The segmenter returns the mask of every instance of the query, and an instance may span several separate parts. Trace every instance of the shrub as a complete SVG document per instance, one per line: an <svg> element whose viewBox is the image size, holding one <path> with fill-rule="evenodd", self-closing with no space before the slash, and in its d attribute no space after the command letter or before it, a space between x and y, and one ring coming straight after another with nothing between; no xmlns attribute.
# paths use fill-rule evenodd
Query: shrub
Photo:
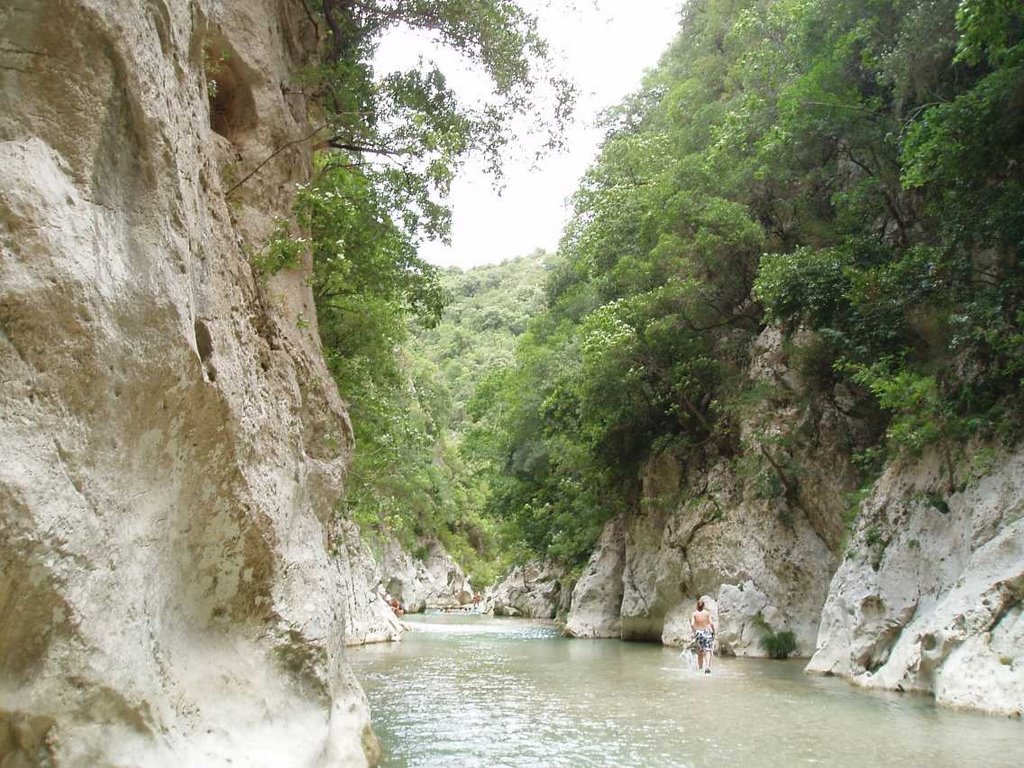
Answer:
<svg viewBox="0 0 1024 768"><path fill-rule="evenodd" d="M759 644L762 650L766 652L771 659L786 659L797 650L798 645L794 632L787 630L774 631L760 613L754 618L754 623L761 633Z"/></svg>
<svg viewBox="0 0 1024 768"><path fill-rule="evenodd" d="M797 641L793 631L785 630L775 633L768 629L762 637L759 644L761 648L773 659L786 659L797 650Z"/></svg>

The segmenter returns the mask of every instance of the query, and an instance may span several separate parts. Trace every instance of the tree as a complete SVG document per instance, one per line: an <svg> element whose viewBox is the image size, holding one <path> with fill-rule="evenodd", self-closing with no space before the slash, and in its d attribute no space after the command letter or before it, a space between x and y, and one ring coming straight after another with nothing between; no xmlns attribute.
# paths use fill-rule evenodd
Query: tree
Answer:
<svg viewBox="0 0 1024 768"><path fill-rule="evenodd" d="M512 117L528 113L546 148L556 147L575 100L571 83L554 73L549 63L547 45L537 32L536 19L510 0L306 0L322 34L322 60L304 73L304 79L323 114L322 136L328 148L341 152L340 165L350 171L356 165L368 175L396 221L414 241L418 235L446 238L451 220L444 201L459 165L470 152L482 155L495 175L500 173L503 152L510 138ZM382 35L398 27L423 32L483 70L489 78L492 94L480 104L467 104L450 86L438 64L428 61L413 70L376 75L371 62Z"/></svg>
<svg viewBox="0 0 1024 768"><path fill-rule="evenodd" d="M341 393L349 402L357 442L345 503L347 513L366 525L389 527L412 544L411 536L428 533L440 534L455 550L460 546L458 514L471 494L457 478L458 459L446 441L443 405L449 395L431 384L431 368L404 349L412 325L429 327L439 322L447 297L438 271L416 253L423 238L447 238L450 218L446 197L458 167L470 153L482 156L498 174L513 115L530 113L546 147L554 146L573 103L570 84L553 73L535 19L510 0L304 0L320 44L318 58L307 66L300 79L315 109L317 151L312 182L297 193L297 234L283 225L253 263L262 272L296 266L302 249L312 250L312 286L325 358ZM492 87L490 97L477 105L461 100L435 62L422 62L410 71L376 74L371 61L383 33L401 27L420 30L487 73Z"/></svg>

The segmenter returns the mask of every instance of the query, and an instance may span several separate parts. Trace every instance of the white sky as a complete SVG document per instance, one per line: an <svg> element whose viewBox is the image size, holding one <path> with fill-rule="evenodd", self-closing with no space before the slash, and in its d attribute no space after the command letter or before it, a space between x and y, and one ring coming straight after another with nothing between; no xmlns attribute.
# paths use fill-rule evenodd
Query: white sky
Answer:
<svg viewBox="0 0 1024 768"><path fill-rule="evenodd" d="M554 251L568 216L568 202L581 176L596 155L601 133L593 126L599 113L637 88L645 70L654 66L676 33L682 0L579 0L576 11L564 0L527 0L521 4L539 14L542 34L548 39L560 71L578 84L579 96L574 124L567 131L567 151L545 158L535 167L530 149L510 157L505 166L504 189L498 194L491 179L478 167L467 164L453 186L450 202L453 212L451 246L433 242L423 244L421 255L434 264L467 268L530 253L538 247ZM479 88L481 81L432 49L429 41L417 39L405 32L393 32L382 42L375 65L379 73L415 62L418 55L438 59L456 90L471 93Z"/></svg>

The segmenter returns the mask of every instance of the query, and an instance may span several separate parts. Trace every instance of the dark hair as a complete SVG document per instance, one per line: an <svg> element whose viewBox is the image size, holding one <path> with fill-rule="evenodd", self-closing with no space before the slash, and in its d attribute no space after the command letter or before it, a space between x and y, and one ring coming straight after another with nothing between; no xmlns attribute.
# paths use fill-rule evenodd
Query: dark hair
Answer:
<svg viewBox="0 0 1024 768"><path fill-rule="evenodd" d="M697 603L697 609L700 610L704 610L705 606L703 598L698 598Z"/></svg>

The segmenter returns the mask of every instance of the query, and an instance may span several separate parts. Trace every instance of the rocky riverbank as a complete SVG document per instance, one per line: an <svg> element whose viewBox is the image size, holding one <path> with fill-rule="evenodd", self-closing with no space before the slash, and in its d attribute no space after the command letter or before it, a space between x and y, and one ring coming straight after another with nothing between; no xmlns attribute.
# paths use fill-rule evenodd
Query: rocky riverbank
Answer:
<svg viewBox="0 0 1024 768"><path fill-rule="evenodd" d="M843 535L855 479L850 453L869 436L869 424L857 414L846 392L836 391L806 407L758 408L743 427L745 455L764 456L781 489L773 498L759 493L745 460L713 458L704 464L683 466L670 455L655 456L645 468L642 501L636 511L609 521L574 590L565 633L577 637L606 637L680 644L689 637L688 619L697 595L708 594L716 600L720 618L719 652L764 657L767 633L793 632L797 655L810 658L809 671L844 676L863 686L931 692L941 704L1012 715L1024 712L1024 529L1024 453L999 454L982 446L960 449L955 460L943 451L889 465L860 508L854 532ZM789 364L771 328L756 343L750 375L797 392L805 386Z"/></svg>
<svg viewBox="0 0 1024 768"><path fill-rule="evenodd" d="M346 638L349 645L399 640L403 627L389 604L393 598L405 613L421 613L428 610L447 610L471 604L474 596L472 584L462 568L435 537L426 536L418 540L415 554L410 552L392 535L373 532L360 533L358 526L346 522L343 526L347 558L353 569L353 590L346 594L349 620Z"/></svg>
<svg viewBox="0 0 1024 768"><path fill-rule="evenodd" d="M568 634L579 637L615 637L677 645L689 638L689 616L699 595L715 597L720 615L719 652L735 655L765 655L760 643L765 631L794 633L800 655L810 656L814 649L821 610L838 557L847 493L855 486L849 453L866 431L861 419L840 409L843 391L808 400L801 396L807 387L786 356L779 332L768 328L754 344L749 375L753 383L780 394L758 401L741 426L741 456L724 456L710 450L701 461L684 463L668 452L649 459L642 476L642 497L637 510L607 522L597 547L575 588L566 627Z"/></svg>
<svg viewBox="0 0 1024 768"><path fill-rule="evenodd" d="M1020 717L1024 709L1024 449L998 456L982 449L974 454L984 460L951 467L947 456L935 451L920 460L890 466L866 501L847 552L832 581L824 608L816 651L808 667L809 671L840 675L866 687L931 692L940 704Z"/></svg>

